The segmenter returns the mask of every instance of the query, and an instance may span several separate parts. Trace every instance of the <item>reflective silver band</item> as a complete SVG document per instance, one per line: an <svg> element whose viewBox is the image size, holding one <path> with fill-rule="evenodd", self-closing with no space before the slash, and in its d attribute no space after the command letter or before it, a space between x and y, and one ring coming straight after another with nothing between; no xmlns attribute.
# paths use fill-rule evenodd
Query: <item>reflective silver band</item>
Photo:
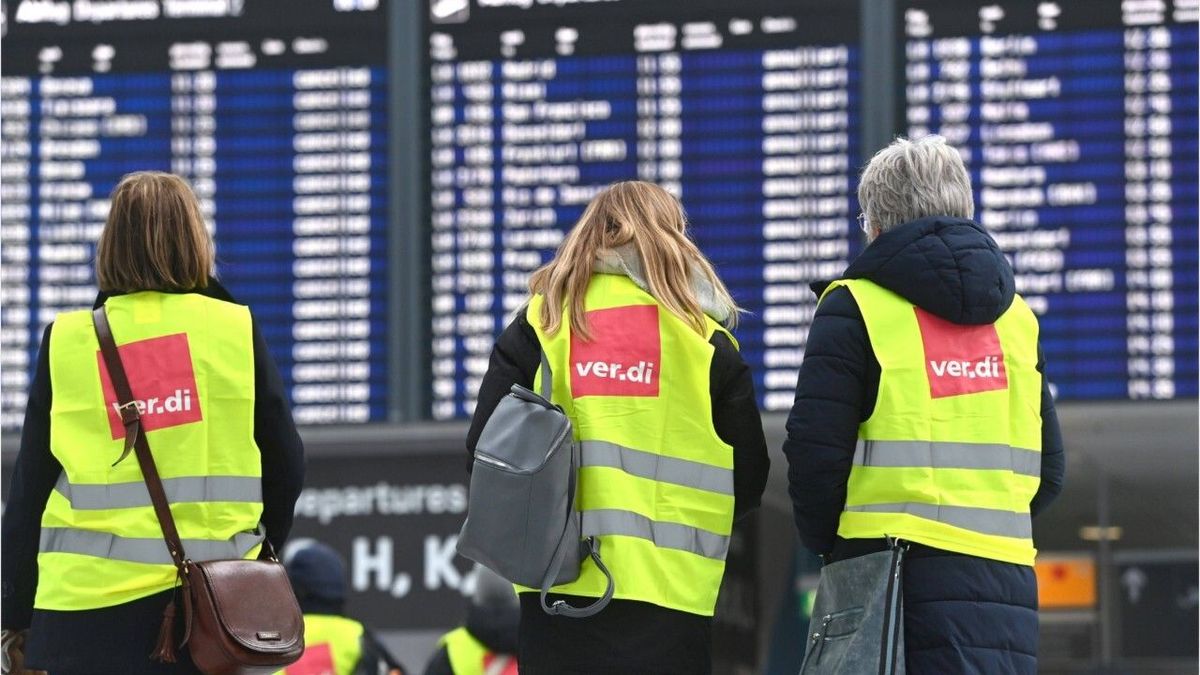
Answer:
<svg viewBox="0 0 1200 675"><path fill-rule="evenodd" d="M652 541L656 547L682 550L711 559L724 560L729 546L729 537L680 524L652 520L640 514L628 511L611 509L581 511L581 528L583 536L623 535Z"/></svg>
<svg viewBox="0 0 1200 675"><path fill-rule="evenodd" d="M877 467L915 467L998 470L1011 470L1014 474L1040 477L1041 452L998 444L916 441L866 440L859 439L854 456L854 465Z"/></svg>
<svg viewBox="0 0 1200 675"><path fill-rule="evenodd" d="M112 560L151 564L174 564L163 538L126 538L103 532L70 528L41 528L39 551L43 553L69 553L85 555ZM182 540L187 558L197 561L232 559L242 558L265 539L261 527L251 532L240 532L227 541L188 539Z"/></svg>
<svg viewBox="0 0 1200 675"><path fill-rule="evenodd" d="M912 503L887 503L867 505L846 506L844 511L851 512L884 513L904 513L972 531L981 534L1027 539L1032 537L1031 520L1030 514L994 509Z"/></svg>
<svg viewBox="0 0 1200 675"><path fill-rule="evenodd" d="M183 502L243 502L262 503L262 485L260 477L226 476L200 476L194 477L166 478L162 480L168 502L173 504ZM71 484L63 472L54 488L67 499L74 510L89 510L146 507L153 506L144 481L108 484Z"/></svg>
<svg viewBox="0 0 1200 675"><path fill-rule="evenodd" d="M604 441L581 441L581 466L597 466L618 468L628 474L657 481L690 487L733 496L733 470L630 448Z"/></svg>

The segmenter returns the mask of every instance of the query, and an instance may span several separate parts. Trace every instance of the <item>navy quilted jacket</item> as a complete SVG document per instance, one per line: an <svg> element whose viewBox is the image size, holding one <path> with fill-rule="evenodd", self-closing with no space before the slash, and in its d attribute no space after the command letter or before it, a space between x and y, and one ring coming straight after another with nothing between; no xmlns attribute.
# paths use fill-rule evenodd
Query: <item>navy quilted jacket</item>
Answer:
<svg viewBox="0 0 1200 675"><path fill-rule="evenodd" d="M872 414L881 370L872 350L860 311L848 289L836 289L819 304L811 327L783 449L789 462L789 490L801 539L808 549L838 559L868 552L872 547L839 539L836 534L860 423ZM1036 582L1031 568L925 548L909 559L904 580L907 665L910 673L1035 673L1037 645ZM1011 304L1014 294L1013 270L990 236L978 224L958 218L931 217L904 224L880 236L849 266L842 277L870 279L928 311L958 324L992 324ZM1065 463L1054 403L1044 379L1041 404L1043 424L1042 482L1030 508L1036 516L1061 491ZM828 284L813 284L819 294Z"/></svg>

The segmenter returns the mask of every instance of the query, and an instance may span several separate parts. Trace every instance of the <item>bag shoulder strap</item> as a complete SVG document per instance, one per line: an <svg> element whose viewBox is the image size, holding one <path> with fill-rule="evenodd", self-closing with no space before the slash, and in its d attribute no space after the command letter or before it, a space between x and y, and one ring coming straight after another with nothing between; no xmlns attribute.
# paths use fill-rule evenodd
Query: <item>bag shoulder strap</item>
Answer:
<svg viewBox="0 0 1200 675"><path fill-rule="evenodd" d="M545 350L541 349L540 355L542 370L542 379L539 393L547 402L551 402L552 390L552 380L553 376L551 366Z"/></svg>
<svg viewBox="0 0 1200 675"><path fill-rule="evenodd" d="M139 464L168 549L176 567L183 573L186 556L168 501L142 426L140 415L103 306L93 310L93 323L105 363L119 403L118 409L125 432L125 443L123 453L114 465L124 459L132 448Z"/></svg>
<svg viewBox="0 0 1200 675"><path fill-rule="evenodd" d="M614 579L599 555L600 541L594 537L589 537L577 543L583 548L585 555L591 557L599 570L605 575L607 583L605 593L595 601L583 607L573 607L561 599L551 603L547 603L547 596L561 570L572 543L566 540L569 529L569 520L561 532L553 560L547 571L540 588L540 602L543 609L547 614L565 616L571 618L585 618L593 615L604 609L612 598L615 588ZM552 402L552 369L546 352L543 348L540 352L542 378L539 395L548 402ZM577 473L580 463L577 456L578 446L571 447L572 459L567 498L568 509L574 510L575 495L577 482Z"/></svg>

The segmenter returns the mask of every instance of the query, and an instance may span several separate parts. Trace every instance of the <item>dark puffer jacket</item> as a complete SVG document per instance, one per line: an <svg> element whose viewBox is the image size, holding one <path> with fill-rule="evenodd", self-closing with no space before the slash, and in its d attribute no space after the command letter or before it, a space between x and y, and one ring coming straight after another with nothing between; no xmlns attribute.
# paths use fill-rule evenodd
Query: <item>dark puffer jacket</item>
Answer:
<svg viewBox="0 0 1200 675"><path fill-rule="evenodd" d="M882 540L842 540L835 535L844 503L859 424L871 415L878 392L880 367L872 349L861 313L850 291L839 287L819 304L811 328L784 447L789 463L789 489L801 538L806 547L835 561L882 549ZM907 667L913 675L963 673L1035 673L1037 645L1037 591L1033 568L915 546L906 568L904 583ZM967 220L935 216L905 224L879 237L847 268L843 278L872 280L940 317L959 324L991 324L1012 304L1014 293L1013 271L993 240L981 227ZM1053 401L1043 377L1041 483L1030 507L1035 516L1061 491L1064 471L1063 448ZM819 294L829 284L813 284ZM1037 369L1044 372L1040 352Z"/></svg>

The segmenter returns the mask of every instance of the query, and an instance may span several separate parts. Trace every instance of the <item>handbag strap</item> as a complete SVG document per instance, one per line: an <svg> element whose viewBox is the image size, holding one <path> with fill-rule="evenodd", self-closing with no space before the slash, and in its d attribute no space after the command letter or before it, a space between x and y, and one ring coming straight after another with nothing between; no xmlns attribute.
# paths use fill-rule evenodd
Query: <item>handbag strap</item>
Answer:
<svg viewBox="0 0 1200 675"><path fill-rule="evenodd" d="M93 311L93 322L102 355L119 403L118 409L125 432L125 446L118 463L133 449L142 473L169 552L176 567L184 574L186 555L171 512L164 488L142 427L141 417L107 318L105 308L101 306Z"/></svg>

